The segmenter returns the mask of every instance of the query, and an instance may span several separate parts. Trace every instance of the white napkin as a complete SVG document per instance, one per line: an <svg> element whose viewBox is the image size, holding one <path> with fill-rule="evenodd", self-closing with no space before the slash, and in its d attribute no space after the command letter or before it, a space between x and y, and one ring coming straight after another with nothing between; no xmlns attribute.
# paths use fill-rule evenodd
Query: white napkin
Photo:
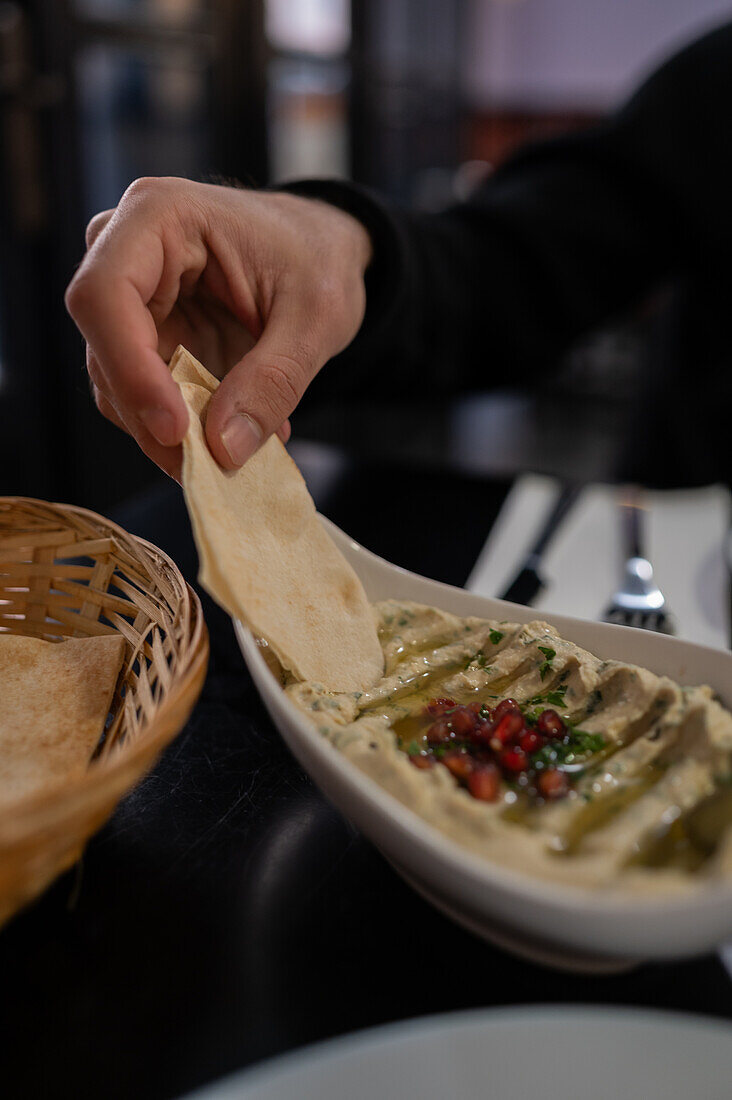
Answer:
<svg viewBox="0 0 732 1100"><path fill-rule="evenodd" d="M722 648L729 647L729 584L722 550L730 519L730 493L725 487L716 485L699 489L645 493L644 551L653 564L655 576L675 620L677 635L690 641ZM534 603L537 611L560 613L586 619L600 618L620 580L623 558L617 487L593 484L584 490L555 535L543 559L541 572L547 584ZM558 482L552 478L529 475L519 478L509 494L468 581L468 589L490 596L499 595L513 578L540 529L558 490Z"/></svg>

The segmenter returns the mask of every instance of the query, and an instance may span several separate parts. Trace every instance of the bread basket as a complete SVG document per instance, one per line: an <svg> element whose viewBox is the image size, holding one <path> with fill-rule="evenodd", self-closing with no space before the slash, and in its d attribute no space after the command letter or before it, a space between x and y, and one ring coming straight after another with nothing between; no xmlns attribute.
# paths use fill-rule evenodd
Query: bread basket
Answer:
<svg viewBox="0 0 732 1100"><path fill-rule="evenodd" d="M131 535L107 519L85 509L24 498L0 497L0 632L29 635L52 641L118 632L125 638L125 655L104 735L87 771L60 789L35 794L0 811L0 923L36 896L54 879L78 859L88 838L108 819L118 802L148 770L185 723L203 686L208 656L208 638L199 600L171 560L153 545Z"/></svg>

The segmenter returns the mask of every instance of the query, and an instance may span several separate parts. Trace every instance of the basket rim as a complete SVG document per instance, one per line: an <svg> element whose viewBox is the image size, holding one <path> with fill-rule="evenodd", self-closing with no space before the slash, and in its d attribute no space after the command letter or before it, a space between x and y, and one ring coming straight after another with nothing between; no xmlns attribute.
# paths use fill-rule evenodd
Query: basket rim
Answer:
<svg viewBox="0 0 732 1100"><path fill-rule="evenodd" d="M58 513L61 520L65 513L87 519L122 537L122 541L133 543L165 563L180 582L189 608L190 628L183 662L151 722L133 742L124 742L111 753L91 762L85 771L21 798L0 809L0 846L10 843L15 845L25 837L38 831L38 816L43 812L46 827L54 827L49 810L67 811L65 815L88 814L90 802L108 802L110 789L121 785L120 798L132 787L126 780L127 773L136 771L144 760L152 762L179 731L171 733L167 719L186 700L182 697L189 691L194 691L194 707L204 680L209 656L209 637L199 596L183 576L174 560L156 545L130 532L107 517L84 507L30 497L2 495L0 499L0 510L6 505L30 505Z"/></svg>

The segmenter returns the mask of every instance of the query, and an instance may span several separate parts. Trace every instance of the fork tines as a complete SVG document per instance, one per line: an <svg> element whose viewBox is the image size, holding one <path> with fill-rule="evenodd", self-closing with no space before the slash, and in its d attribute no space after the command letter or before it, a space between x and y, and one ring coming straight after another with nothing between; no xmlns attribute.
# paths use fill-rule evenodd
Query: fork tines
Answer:
<svg viewBox="0 0 732 1100"><path fill-rule="evenodd" d="M602 617L603 621L613 624L649 630L660 633L672 635L675 631L670 614L663 610L647 610L622 608L616 605L609 605Z"/></svg>

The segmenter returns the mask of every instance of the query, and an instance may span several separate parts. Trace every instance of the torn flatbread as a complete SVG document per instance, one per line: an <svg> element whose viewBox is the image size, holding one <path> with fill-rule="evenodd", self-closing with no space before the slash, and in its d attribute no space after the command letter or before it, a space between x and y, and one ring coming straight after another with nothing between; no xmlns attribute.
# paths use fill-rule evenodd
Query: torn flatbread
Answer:
<svg viewBox="0 0 732 1100"><path fill-rule="evenodd" d="M219 382L182 347L177 348L169 365L189 409L189 425L183 446L183 484L200 560L199 581L218 603L269 643L283 667L299 680L316 680L330 690L360 691L382 676L383 662L374 616L358 577L323 528L301 474L279 439L273 435L239 471L223 471L209 451L204 432L206 407Z"/></svg>

